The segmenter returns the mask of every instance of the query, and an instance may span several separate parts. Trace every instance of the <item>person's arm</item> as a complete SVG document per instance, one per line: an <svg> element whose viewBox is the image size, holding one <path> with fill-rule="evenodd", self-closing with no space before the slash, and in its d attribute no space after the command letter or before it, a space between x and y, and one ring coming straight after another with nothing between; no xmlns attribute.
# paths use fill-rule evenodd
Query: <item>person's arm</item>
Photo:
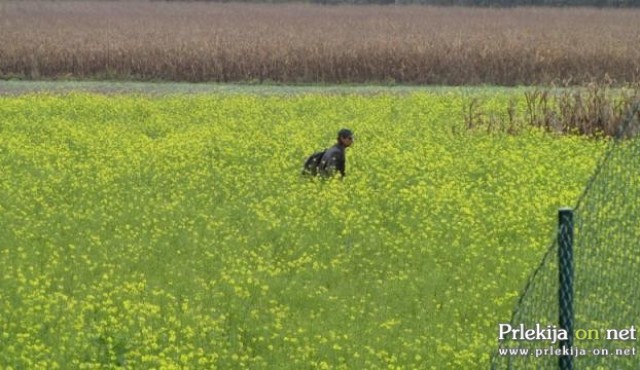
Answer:
<svg viewBox="0 0 640 370"><path fill-rule="evenodd" d="M321 167L323 175L330 177L335 174L336 170L340 170L341 165L339 162L340 153L335 150L329 150L325 155L322 160Z"/></svg>
<svg viewBox="0 0 640 370"><path fill-rule="evenodd" d="M344 154L336 156L335 164L336 168L341 174L342 177L346 176L345 175L345 169L346 163Z"/></svg>

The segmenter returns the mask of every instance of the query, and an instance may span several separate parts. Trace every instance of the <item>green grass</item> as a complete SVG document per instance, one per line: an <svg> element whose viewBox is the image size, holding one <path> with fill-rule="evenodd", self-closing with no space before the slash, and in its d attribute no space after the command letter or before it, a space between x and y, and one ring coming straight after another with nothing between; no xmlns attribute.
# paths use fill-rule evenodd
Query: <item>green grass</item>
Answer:
<svg viewBox="0 0 640 370"><path fill-rule="evenodd" d="M0 367L17 369L94 368L238 368L267 369L486 368L497 344L498 322L508 322L520 290L553 238L557 208L575 203L604 148L605 142L525 130L517 136L464 130L464 108L469 92L446 90L403 94L329 95L309 93L281 96L242 93L155 96L78 94L62 95L41 94L0 97L0 274ZM347 151L347 176L344 181L308 181L297 176L307 154L331 144L339 127L354 129L357 143ZM511 94L485 91L487 108L503 111Z"/></svg>

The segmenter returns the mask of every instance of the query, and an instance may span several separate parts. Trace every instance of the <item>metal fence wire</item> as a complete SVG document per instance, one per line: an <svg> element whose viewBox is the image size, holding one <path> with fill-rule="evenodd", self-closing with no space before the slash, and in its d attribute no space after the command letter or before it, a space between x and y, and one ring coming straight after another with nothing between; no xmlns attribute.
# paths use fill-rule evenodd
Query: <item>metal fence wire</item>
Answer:
<svg viewBox="0 0 640 370"><path fill-rule="evenodd" d="M517 304L509 325L512 329L533 330L530 340L505 334L491 357L491 369L640 369L640 355L637 341L640 315L640 291L638 287L640 280L640 137L637 133L640 126L640 101L631 108L617 136L613 140L573 211L561 210L557 237L530 278ZM568 242L572 245L570 255L559 247ZM571 215L569 222L570 227L563 226L563 218ZM568 278L572 284L571 292L564 289ZM569 338L562 338L563 330L568 330ZM558 270L561 264L565 270L570 267L571 271Z"/></svg>

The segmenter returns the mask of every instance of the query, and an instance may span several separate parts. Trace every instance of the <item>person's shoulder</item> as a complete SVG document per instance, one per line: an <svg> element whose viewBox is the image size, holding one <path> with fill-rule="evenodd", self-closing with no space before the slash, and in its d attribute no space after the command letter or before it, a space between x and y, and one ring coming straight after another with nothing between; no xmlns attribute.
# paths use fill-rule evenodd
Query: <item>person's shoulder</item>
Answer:
<svg viewBox="0 0 640 370"><path fill-rule="evenodd" d="M333 149L334 152L339 152L341 153L345 151L345 147L339 143L338 143L334 145L329 149Z"/></svg>
<svg viewBox="0 0 640 370"><path fill-rule="evenodd" d="M341 157L342 153L340 150L337 146L332 146L327 149L321 159L324 162L332 162Z"/></svg>
<svg viewBox="0 0 640 370"><path fill-rule="evenodd" d="M338 145L335 145L328 148L325 153L328 154L333 154L341 151Z"/></svg>

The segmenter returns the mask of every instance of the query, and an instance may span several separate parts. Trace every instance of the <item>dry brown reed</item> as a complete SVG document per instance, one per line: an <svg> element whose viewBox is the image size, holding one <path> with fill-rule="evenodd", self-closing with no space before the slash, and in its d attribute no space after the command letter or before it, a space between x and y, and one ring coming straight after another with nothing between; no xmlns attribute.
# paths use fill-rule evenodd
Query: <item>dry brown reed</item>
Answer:
<svg viewBox="0 0 640 370"><path fill-rule="evenodd" d="M590 84L584 88L562 89L545 89L537 88L524 92L524 99L514 96L505 111L488 113L477 97L466 104L465 120L467 129L515 133L526 127L537 127L549 132L597 137L603 136L617 138L635 137L640 131L640 85L612 89L610 84ZM524 100L524 109L518 109L517 99Z"/></svg>
<svg viewBox="0 0 640 370"><path fill-rule="evenodd" d="M496 9L412 6L326 6L303 4L270 4L72 1L68 2L0 2L0 78L53 79L125 79L187 81L311 83L398 83L454 85L515 85L548 84L561 81L582 84L607 78L620 83L636 81L640 78L640 9L526 8Z"/></svg>

